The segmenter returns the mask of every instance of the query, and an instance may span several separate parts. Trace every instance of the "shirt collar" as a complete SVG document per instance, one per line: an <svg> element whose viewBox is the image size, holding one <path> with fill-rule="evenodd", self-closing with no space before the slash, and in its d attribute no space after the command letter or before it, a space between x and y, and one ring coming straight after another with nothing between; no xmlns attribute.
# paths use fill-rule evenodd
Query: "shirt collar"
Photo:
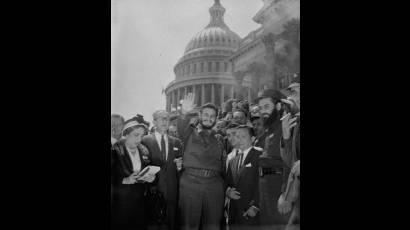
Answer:
<svg viewBox="0 0 410 230"><path fill-rule="evenodd" d="M249 148L243 151L244 155L247 155L252 148L252 146L249 147Z"/></svg>
<svg viewBox="0 0 410 230"><path fill-rule="evenodd" d="M133 156L133 154L132 156L131 151L127 146L126 148L128 153L132 158ZM139 153L139 150L137 146L136 151L136 153Z"/></svg>
<svg viewBox="0 0 410 230"><path fill-rule="evenodd" d="M154 134L156 137L156 138L161 139L162 136L159 132L155 131ZM166 134L164 134L164 139L167 140L167 138L168 138Z"/></svg>

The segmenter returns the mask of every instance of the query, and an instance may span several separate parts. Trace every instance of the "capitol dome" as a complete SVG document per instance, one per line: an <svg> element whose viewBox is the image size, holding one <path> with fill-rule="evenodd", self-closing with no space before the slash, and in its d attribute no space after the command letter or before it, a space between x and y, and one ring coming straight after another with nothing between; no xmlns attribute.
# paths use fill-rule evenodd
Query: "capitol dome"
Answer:
<svg viewBox="0 0 410 230"><path fill-rule="evenodd" d="M196 34L190 41L186 47L185 53L191 52L190 51L202 48L211 47L225 47L233 49L237 48L238 44L241 39L237 34L229 29L223 22L221 23L209 25L201 31Z"/></svg>
<svg viewBox="0 0 410 230"><path fill-rule="evenodd" d="M179 105L180 100L182 100L187 93L193 93L195 96L195 103L199 106L209 102L213 103L220 108L225 100L235 97L236 93L235 88L237 84L236 80L232 73L233 69L232 62L228 59L238 48L241 38L226 25L223 18L225 11L219 0L215 0L214 4L209 8L210 18L209 24L203 29L191 38L186 47L184 53L174 66L175 80L169 83L165 90L166 96L166 107L167 111L176 111ZM250 82L243 81L245 86L244 90L250 91Z"/></svg>
<svg viewBox="0 0 410 230"><path fill-rule="evenodd" d="M211 19L209 24L202 30L195 35L189 42L185 50L185 54L193 50L209 47L225 47L229 48L234 49L236 48L241 38L234 32L230 30L228 26L225 23L223 17L225 12L225 8L220 4L219 0L216 0L213 6L209 10Z"/></svg>

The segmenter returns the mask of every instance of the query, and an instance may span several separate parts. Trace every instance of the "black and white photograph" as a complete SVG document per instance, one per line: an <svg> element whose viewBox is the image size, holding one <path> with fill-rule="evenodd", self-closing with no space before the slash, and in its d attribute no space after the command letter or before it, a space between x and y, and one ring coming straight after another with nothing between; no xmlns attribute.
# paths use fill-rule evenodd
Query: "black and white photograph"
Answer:
<svg viewBox="0 0 410 230"><path fill-rule="evenodd" d="M111 0L111 172L110 223L113 230L300 230L300 0Z"/></svg>

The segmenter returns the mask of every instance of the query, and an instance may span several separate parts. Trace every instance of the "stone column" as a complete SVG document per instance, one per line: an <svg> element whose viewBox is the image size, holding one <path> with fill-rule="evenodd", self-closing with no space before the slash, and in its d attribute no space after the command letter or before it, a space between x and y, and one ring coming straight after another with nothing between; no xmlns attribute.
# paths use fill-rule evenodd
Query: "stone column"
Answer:
<svg viewBox="0 0 410 230"><path fill-rule="evenodd" d="M169 96L170 95L166 94L166 107L165 109L168 113L169 111Z"/></svg>
<svg viewBox="0 0 410 230"><path fill-rule="evenodd" d="M215 89L215 84L211 84L211 103L215 104L215 90L214 87Z"/></svg>
<svg viewBox="0 0 410 230"><path fill-rule="evenodd" d="M221 84L221 108L224 102L224 84Z"/></svg>
<svg viewBox="0 0 410 230"><path fill-rule="evenodd" d="M231 98L234 98L234 87L235 86L231 85Z"/></svg>
<svg viewBox="0 0 410 230"><path fill-rule="evenodd" d="M252 88L248 87L248 102L251 103L251 89Z"/></svg>
<svg viewBox="0 0 410 230"><path fill-rule="evenodd" d="M205 104L205 84L202 84L201 93L202 94L201 97L201 106Z"/></svg>
<svg viewBox="0 0 410 230"><path fill-rule="evenodd" d="M196 88L195 85L192 85L192 91L194 98L194 104L198 103L197 102L196 90L194 89Z"/></svg>
<svg viewBox="0 0 410 230"><path fill-rule="evenodd" d="M175 104L176 98L176 93L174 89L172 92L171 90L172 101L171 108L175 108L176 106L175 107L176 102Z"/></svg>
<svg viewBox="0 0 410 230"><path fill-rule="evenodd" d="M180 100L180 92L181 88L178 88L177 91L177 102L176 103L177 107L178 107Z"/></svg>
<svg viewBox="0 0 410 230"><path fill-rule="evenodd" d="M264 85L268 87L266 88L271 88L276 89L278 88L277 84L277 80L275 74L275 53L274 53L276 41L280 38L276 35L272 33L267 33L269 34L262 36L262 41L265 47L266 51L265 60L267 68L265 79Z"/></svg>

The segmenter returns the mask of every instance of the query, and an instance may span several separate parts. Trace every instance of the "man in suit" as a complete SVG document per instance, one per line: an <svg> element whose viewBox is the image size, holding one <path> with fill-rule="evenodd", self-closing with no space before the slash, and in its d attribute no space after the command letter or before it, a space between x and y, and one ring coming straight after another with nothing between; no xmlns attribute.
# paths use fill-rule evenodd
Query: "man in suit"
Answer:
<svg viewBox="0 0 410 230"><path fill-rule="evenodd" d="M168 229L172 230L176 228L176 217L178 194L178 172L182 167L182 146L180 140L167 134L167 130L169 126L169 115L165 110L160 110L153 113L153 121L155 128L155 132L144 137L142 143L148 147L151 158L151 165L159 166L161 169L157 175L158 178L155 184L156 189L163 194L167 205L165 220L163 224L158 224L154 227L157 229Z"/></svg>
<svg viewBox="0 0 410 230"><path fill-rule="evenodd" d="M229 162L229 167L227 177L227 185L226 196L230 198L229 217L229 226L233 229L255 229L259 227L259 192L258 188L259 178L259 156L263 153L255 149L252 145L255 135L252 127L246 125L242 125L237 127L236 133L237 147L239 151L237 155Z"/></svg>

